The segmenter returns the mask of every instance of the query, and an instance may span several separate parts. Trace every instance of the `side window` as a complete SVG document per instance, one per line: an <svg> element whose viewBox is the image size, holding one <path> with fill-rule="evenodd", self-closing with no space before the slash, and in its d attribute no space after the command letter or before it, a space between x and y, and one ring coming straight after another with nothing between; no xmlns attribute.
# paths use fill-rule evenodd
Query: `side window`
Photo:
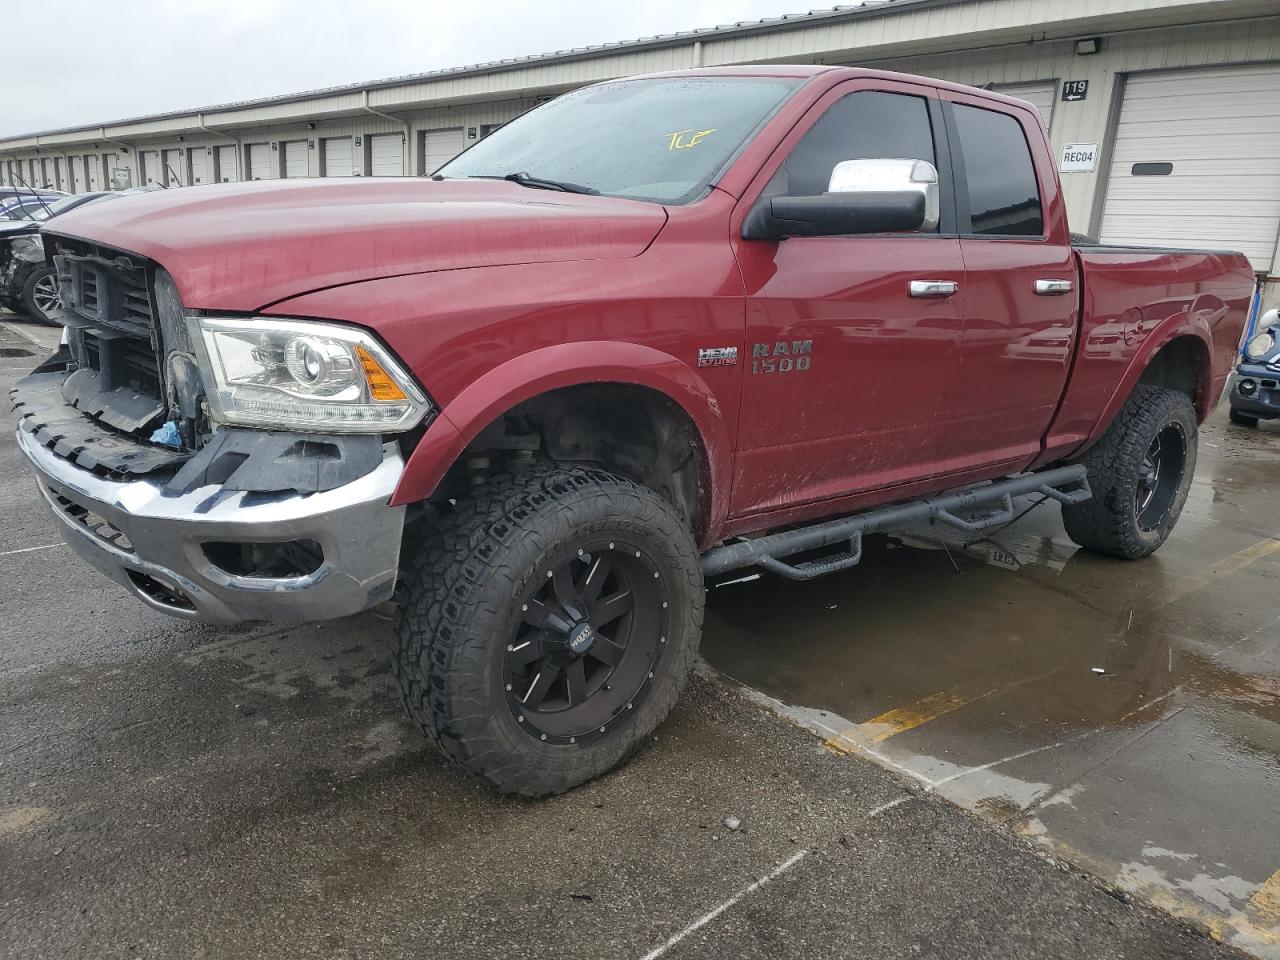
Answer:
<svg viewBox="0 0 1280 960"><path fill-rule="evenodd" d="M847 95L832 105L801 139L771 182L766 192L771 195L816 196L826 192L834 166L841 161L860 159L923 159L936 166L936 156L926 99L912 95L870 91L862 91Z"/></svg>
<svg viewBox="0 0 1280 960"><path fill-rule="evenodd" d="M1042 204L1029 146L1021 126L1012 116L989 110L956 104L953 108L960 149L963 159L973 234L1040 237L1044 231Z"/></svg>

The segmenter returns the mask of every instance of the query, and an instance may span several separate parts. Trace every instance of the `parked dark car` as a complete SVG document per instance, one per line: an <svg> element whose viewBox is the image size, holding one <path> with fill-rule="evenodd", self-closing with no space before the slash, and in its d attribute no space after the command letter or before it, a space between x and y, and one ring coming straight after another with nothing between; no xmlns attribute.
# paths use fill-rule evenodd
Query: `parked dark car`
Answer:
<svg viewBox="0 0 1280 960"><path fill-rule="evenodd" d="M0 303L8 309L26 314L38 322L57 326L54 318L59 303L58 286L54 267L47 263L39 230L42 223L61 214L86 204L122 195L110 192L94 192L56 198L36 205L36 209L27 208L31 215L20 219L0 220Z"/></svg>
<svg viewBox="0 0 1280 960"><path fill-rule="evenodd" d="M1244 347L1244 360L1237 367L1235 383L1230 394L1230 420L1238 425L1256 427L1259 421L1280 418L1280 311L1273 309L1264 314L1260 319L1255 333Z"/></svg>

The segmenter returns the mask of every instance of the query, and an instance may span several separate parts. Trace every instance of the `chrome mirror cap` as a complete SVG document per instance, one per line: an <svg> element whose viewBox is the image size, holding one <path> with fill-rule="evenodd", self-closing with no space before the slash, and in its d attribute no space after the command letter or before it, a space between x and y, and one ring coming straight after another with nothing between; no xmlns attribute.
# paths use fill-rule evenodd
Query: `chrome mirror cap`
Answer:
<svg viewBox="0 0 1280 960"><path fill-rule="evenodd" d="M828 193L887 193L916 192L925 196L925 216L918 232L933 232L939 225L940 205L938 173L933 164L923 160L904 159L863 159L842 161L836 164L829 179Z"/></svg>

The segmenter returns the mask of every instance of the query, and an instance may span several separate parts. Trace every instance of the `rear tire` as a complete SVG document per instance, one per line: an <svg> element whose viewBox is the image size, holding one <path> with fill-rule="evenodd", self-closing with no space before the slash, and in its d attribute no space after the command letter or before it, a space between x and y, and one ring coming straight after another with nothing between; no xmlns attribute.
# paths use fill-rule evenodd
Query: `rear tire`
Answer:
<svg viewBox="0 0 1280 960"><path fill-rule="evenodd" d="M1256 428L1259 422L1259 418L1239 412L1232 407L1229 411L1229 421L1234 424L1251 428Z"/></svg>
<svg viewBox="0 0 1280 960"><path fill-rule="evenodd" d="M1082 547L1124 559L1139 559L1158 549L1169 536L1183 508L1193 476L1197 453L1197 419L1189 396L1167 388L1139 384L1104 435L1080 460L1087 466L1094 498L1081 504L1063 507L1063 520L1069 537Z"/></svg>
<svg viewBox="0 0 1280 960"><path fill-rule="evenodd" d="M39 323L50 326L62 326L54 317L60 306L56 269L50 266L41 266L32 271L25 280L22 291L22 304L29 317Z"/></svg>
<svg viewBox="0 0 1280 960"><path fill-rule="evenodd" d="M675 704L696 656L703 614L704 591L696 546L688 527L670 504L648 489L593 468L546 468L524 475L492 478L441 520L439 529L414 549L406 564L393 664L407 711L452 763L505 793L536 797L562 792L611 770L638 750Z"/></svg>

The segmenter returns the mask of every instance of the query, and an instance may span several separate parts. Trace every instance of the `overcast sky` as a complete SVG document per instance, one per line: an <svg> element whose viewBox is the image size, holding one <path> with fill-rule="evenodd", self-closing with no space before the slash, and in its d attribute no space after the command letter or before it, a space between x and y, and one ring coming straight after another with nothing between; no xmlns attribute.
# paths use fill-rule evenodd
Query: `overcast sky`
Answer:
<svg viewBox="0 0 1280 960"><path fill-rule="evenodd" d="M0 0L0 30L7 39L0 111L0 136L92 123L383 78L435 69L798 12L822 5L817 0L653 0L448 0L113 0Z"/></svg>

